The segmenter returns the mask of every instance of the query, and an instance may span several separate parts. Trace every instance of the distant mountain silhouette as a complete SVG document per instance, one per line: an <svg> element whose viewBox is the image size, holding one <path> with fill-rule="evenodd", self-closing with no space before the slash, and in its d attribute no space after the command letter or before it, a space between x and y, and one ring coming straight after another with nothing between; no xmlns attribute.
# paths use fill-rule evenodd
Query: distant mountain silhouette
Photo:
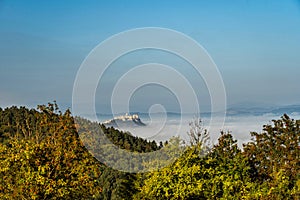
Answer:
<svg viewBox="0 0 300 200"><path fill-rule="evenodd" d="M278 106L269 106L254 105L250 106L248 105L244 106L239 104L240 105L236 105L230 106L227 110L227 116L247 115L259 115L270 114L281 115L285 113L288 114L300 113L300 105L296 105Z"/></svg>

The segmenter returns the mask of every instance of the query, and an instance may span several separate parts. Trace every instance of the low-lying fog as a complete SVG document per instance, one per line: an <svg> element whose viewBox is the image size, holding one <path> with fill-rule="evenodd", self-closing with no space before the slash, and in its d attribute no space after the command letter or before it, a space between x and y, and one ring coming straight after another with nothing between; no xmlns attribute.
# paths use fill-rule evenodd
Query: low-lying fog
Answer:
<svg viewBox="0 0 300 200"><path fill-rule="evenodd" d="M180 115L168 117L164 115L155 115L150 117L146 115L140 115L141 120L147 125L145 126L122 126L118 128L124 131L129 131L133 135L141 137L146 139L160 141L164 141L168 140L171 136L179 136L187 141L188 139L187 133L190 129L189 123L195 118L191 115L187 115L182 117ZM258 116L251 115L231 116L227 116L223 127L223 118L219 117L215 118L215 124L209 127L210 117L201 117L203 127L209 130L211 140L211 144L216 143L217 139L220 135L220 131L222 130L226 132L229 131L231 132L235 139L237 139L240 147L251 139L250 132L261 132L264 124L272 124L271 119L280 119L281 115L269 114L265 114ZM295 113L289 116L294 119L300 119L300 113Z"/></svg>

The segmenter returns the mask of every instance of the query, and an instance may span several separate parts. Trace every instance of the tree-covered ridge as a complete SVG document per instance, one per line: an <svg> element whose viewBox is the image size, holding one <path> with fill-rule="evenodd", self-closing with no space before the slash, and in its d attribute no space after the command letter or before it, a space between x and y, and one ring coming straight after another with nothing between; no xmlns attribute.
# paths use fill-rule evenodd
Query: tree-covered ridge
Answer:
<svg viewBox="0 0 300 200"><path fill-rule="evenodd" d="M42 122L41 114L42 113L34 109L29 109L25 107L20 107L12 106L11 108L7 108L3 110L0 107L0 142L6 143L4 142L13 137L19 139L23 138L25 139L29 138L33 136L38 140L45 136L48 128L46 122ZM153 151L158 150L162 147L162 142L159 147L155 141L148 141L145 139L136 136L132 136L131 134L126 132L120 131L112 127L106 127L102 124L98 124L103 131L106 136L113 144L117 145L123 149L139 152L149 152ZM55 102L54 103L50 103L46 106L42 105L37 107L44 113L48 113L50 117L51 112L53 116L61 115L62 114L59 110ZM78 118L75 120L86 121L86 123L92 123L88 120ZM72 118L69 110L67 110L65 114L68 113L69 117ZM70 119L74 122L71 123L75 123L73 119ZM49 123L53 123L50 120ZM55 120L54 118L51 120Z"/></svg>
<svg viewBox="0 0 300 200"><path fill-rule="evenodd" d="M63 114L58 108L55 102L47 105L38 106L38 110L14 106L10 108L0 109L0 185L0 199L18 199L22 198L29 199L85 199L89 198L104 199L116 199L125 198L131 195L135 190L132 183L135 179L136 175L117 171L105 166L92 157L80 141L74 120L69 110ZM122 148L139 152L153 151L159 148L155 142L151 142L119 131L113 128L106 128L102 125L98 125L112 142Z"/></svg>
<svg viewBox="0 0 300 200"><path fill-rule="evenodd" d="M103 130L105 135L116 145L118 145L123 148L127 150L140 152L149 152L159 150L160 148L155 141L148 141L142 138L135 136L130 135L129 133L125 133L116 129L112 127L105 128L105 126L103 125L101 125L102 130Z"/></svg>

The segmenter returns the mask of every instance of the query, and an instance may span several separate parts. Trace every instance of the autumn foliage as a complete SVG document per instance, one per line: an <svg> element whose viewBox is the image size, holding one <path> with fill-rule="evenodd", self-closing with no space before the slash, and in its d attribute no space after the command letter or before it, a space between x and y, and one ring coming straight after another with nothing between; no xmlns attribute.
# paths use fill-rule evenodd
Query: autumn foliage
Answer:
<svg viewBox="0 0 300 200"><path fill-rule="evenodd" d="M191 143L183 145L181 138L173 138L168 142L158 144L153 141L148 141L117 130L111 127L107 128L100 124L86 120L82 120L82 127L76 127L72 116L69 110L61 113L55 102L47 105L38 106L38 110L21 107L11 107L0 111L0 199L150 199L242 199L300 199L300 123L284 115L279 120L273 120L271 124L265 125L260 133L255 132L251 133L252 141L244 144L243 148L239 148L236 141L230 133L222 132L216 144L211 147L208 142L209 133L201 127L201 124L193 123L190 130ZM90 126L100 127L112 143L127 151L132 151L139 153L175 148L174 144L185 150L175 162L160 169L156 169L155 160L145 164L154 167L152 172L134 174L114 170L96 160L86 149L79 138L77 128L89 130Z"/></svg>

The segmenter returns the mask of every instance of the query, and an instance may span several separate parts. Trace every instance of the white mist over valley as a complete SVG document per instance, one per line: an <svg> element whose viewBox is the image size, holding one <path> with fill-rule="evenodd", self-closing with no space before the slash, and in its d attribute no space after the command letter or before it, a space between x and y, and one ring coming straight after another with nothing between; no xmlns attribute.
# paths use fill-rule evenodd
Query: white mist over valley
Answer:
<svg viewBox="0 0 300 200"><path fill-rule="evenodd" d="M285 112L294 120L300 119L299 106L286 106L284 107L279 107L269 110L257 111L263 109L250 109L246 111L237 109L228 109L226 118L218 116L214 118L214 124L210 125L211 116L208 113L200 115L199 118L202 122L203 128L209 130L211 140L211 144L215 144L219 136L221 131L231 132L235 139L237 139L240 147L245 143L251 140L250 132L262 132L263 125L272 124L273 119L278 120ZM179 136L188 142L188 132L191 128L189 124L195 120L195 115L191 114L167 113L139 113L139 118L144 125L133 125L129 123L117 123L119 126L113 126L123 131L130 132L132 135L159 142L160 141L165 141L174 136ZM107 120L120 115L99 115L97 120L101 123Z"/></svg>

